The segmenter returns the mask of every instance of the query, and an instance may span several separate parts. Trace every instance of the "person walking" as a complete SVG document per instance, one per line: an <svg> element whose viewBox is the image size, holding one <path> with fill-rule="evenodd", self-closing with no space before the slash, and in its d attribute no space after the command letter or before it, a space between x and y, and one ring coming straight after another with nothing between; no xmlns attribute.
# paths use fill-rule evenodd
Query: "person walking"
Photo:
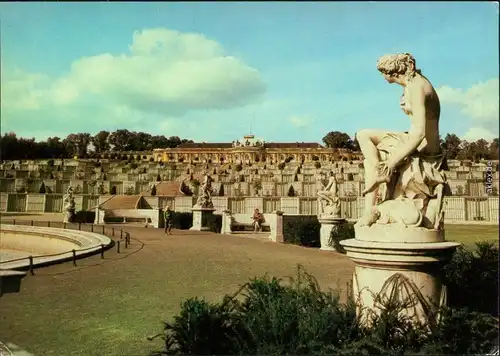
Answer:
<svg viewBox="0 0 500 356"><path fill-rule="evenodd" d="M170 206L167 206L164 212L165 232L165 234L172 235L171 231L172 229L172 211L170 208Z"/></svg>

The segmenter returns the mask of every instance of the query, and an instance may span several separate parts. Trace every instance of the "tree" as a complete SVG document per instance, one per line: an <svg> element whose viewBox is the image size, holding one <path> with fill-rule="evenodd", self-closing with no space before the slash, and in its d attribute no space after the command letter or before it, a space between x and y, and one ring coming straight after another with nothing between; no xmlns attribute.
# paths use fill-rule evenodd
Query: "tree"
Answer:
<svg viewBox="0 0 500 356"><path fill-rule="evenodd" d="M461 141L455 134L447 134L442 142L442 146L447 152L447 157L451 159L456 159L456 158L459 154L460 151Z"/></svg>
<svg viewBox="0 0 500 356"><path fill-rule="evenodd" d="M295 197L295 190L293 186L294 185L290 185L290 186L288 190L287 196L290 197Z"/></svg>
<svg viewBox="0 0 500 356"><path fill-rule="evenodd" d="M111 146L112 150L118 152L128 151L133 144L135 134L125 129L119 129L109 135L108 141Z"/></svg>
<svg viewBox="0 0 500 356"><path fill-rule="evenodd" d="M108 151L110 147L108 140L110 133L107 131L101 131L97 133L97 134L93 136L91 140L94 147L96 153L102 153Z"/></svg>
<svg viewBox="0 0 500 356"><path fill-rule="evenodd" d="M156 188L156 184L155 186L154 184L151 190L151 196L156 196L157 192Z"/></svg>
<svg viewBox="0 0 500 356"><path fill-rule="evenodd" d="M489 151L490 159L497 160L499 159L499 138L497 137L498 138L494 138L490 144L489 149Z"/></svg>
<svg viewBox="0 0 500 356"><path fill-rule="evenodd" d="M220 186L219 190L218 195L219 196L223 197L225 195L224 188L224 184L221 183Z"/></svg>
<svg viewBox="0 0 500 356"><path fill-rule="evenodd" d="M324 136L322 140L326 147L331 148L343 148L353 150L355 146L354 142L348 134L337 131L333 131L328 133Z"/></svg>
<svg viewBox="0 0 500 356"><path fill-rule="evenodd" d="M78 155L76 156L83 157L87 155L88 146L91 142L91 137L89 133L79 133L77 134L69 134L63 141L63 143L69 156L73 156Z"/></svg>
<svg viewBox="0 0 500 356"><path fill-rule="evenodd" d="M489 159L490 157L489 142L483 139L480 139L475 142L476 150L476 157L480 159Z"/></svg>
<svg viewBox="0 0 500 356"><path fill-rule="evenodd" d="M43 181L39 189L39 193L41 194L45 194L46 192L46 187Z"/></svg>

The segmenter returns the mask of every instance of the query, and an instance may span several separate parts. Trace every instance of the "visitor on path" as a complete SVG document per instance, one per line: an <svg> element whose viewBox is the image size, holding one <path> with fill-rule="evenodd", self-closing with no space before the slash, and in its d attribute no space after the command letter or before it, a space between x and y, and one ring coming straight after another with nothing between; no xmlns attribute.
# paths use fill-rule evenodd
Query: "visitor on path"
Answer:
<svg viewBox="0 0 500 356"><path fill-rule="evenodd" d="M170 207L171 206L167 206L164 213L165 229L165 234L167 234L171 235L172 225L172 211Z"/></svg>
<svg viewBox="0 0 500 356"><path fill-rule="evenodd" d="M254 232L261 231L262 231L262 226L260 225L264 222L264 218L263 216L260 212L259 209L255 209L254 211L253 218L252 216L253 220Z"/></svg>

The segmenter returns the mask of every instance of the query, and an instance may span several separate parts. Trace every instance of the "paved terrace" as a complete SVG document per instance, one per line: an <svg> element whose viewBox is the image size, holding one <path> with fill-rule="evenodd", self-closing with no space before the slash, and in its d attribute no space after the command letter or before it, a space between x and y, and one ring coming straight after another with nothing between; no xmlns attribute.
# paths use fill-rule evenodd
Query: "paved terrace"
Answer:
<svg viewBox="0 0 500 356"><path fill-rule="evenodd" d="M146 337L162 332L162 323L179 311L180 302L188 297L201 296L209 300L219 300L224 294L234 292L250 278L267 274L278 277L295 276L297 264L302 264L306 270L317 278L322 288L334 288L338 285L345 290L347 284L351 279L354 264L345 256L334 253L275 243L261 239L235 235L223 235L206 232L174 231L172 236L164 236L161 229L146 228L130 225L113 225L130 232L132 237L131 246L117 254L116 249L106 251L103 261L98 255L78 261L76 268L69 262L35 270L35 276L28 276L23 280L20 294L5 294L0 301L0 340L7 345L14 345L35 355L86 355L147 355L150 350L162 348L161 340L147 341ZM15 215L18 220L45 220L62 221L62 214L27 215ZM4 218L13 219L13 215L5 213Z"/></svg>

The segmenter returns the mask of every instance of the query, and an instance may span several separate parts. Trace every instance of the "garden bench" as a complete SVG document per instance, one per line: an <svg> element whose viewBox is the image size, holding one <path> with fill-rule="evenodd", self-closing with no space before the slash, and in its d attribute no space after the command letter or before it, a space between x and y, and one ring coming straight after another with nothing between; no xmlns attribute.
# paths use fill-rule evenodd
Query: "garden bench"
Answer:
<svg viewBox="0 0 500 356"><path fill-rule="evenodd" d="M253 223L253 219L251 214L232 214L231 231L253 231L254 229ZM267 218L263 213L264 219L264 223L261 224L262 230L264 232L270 232L270 225Z"/></svg>

